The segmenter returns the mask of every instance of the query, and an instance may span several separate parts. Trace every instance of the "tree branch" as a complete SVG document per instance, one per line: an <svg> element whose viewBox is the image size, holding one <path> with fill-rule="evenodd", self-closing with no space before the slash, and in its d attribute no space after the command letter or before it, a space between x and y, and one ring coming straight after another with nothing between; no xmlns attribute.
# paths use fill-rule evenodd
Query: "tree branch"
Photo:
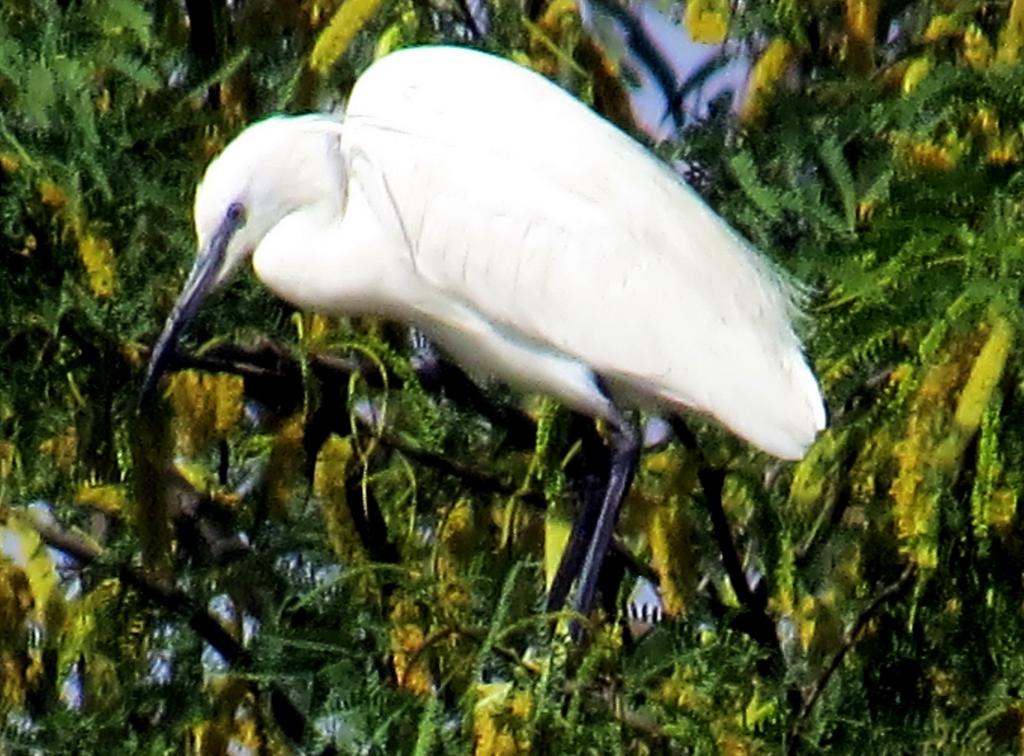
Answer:
<svg viewBox="0 0 1024 756"><path fill-rule="evenodd" d="M63 530L55 524L36 517L30 521L44 543L72 557L85 567L105 564L116 569L124 583L132 587L145 599L185 619L196 634L213 648L231 667L246 667L254 661L251 654L216 618L184 592L138 568L125 563L106 562L103 549L91 541ZM276 685L270 683L269 687L275 719L281 730L297 742L302 740L306 727L305 717Z"/></svg>
<svg viewBox="0 0 1024 756"><path fill-rule="evenodd" d="M677 130L681 130L685 122L685 115L683 109L683 93L672 65L659 49L638 18L633 11L616 0L594 0L593 5L600 11L605 13L619 24L622 31L623 40L631 52L650 73L655 84L661 91L666 101L666 114L671 118Z"/></svg>
<svg viewBox="0 0 1024 756"><path fill-rule="evenodd" d="M912 564L907 566L899 578L878 592L875 596L860 613L850 627L844 634L841 645L815 682L805 699L789 731L787 752L794 755L798 750L801 731L815 706L825 691L832 677L846 656L858 642L865 626L884 604L899 596L910 584L916 572L916 567Z"/></svg>
<svg viewBox="0 0 1024 756"><path fill-rule="evenodd" d="M303 393L301 367L285 347L269 339L264 339L251 346L232 343L221 344L201 354L178 354L172 362L168 371L194 369L232 374L257 383L271 384L275 395L291 394L299 402ZM426 389L435 393L457 396L460 403L483 415L507 433L507 438L515 448L523 448L527 442L532 444L534 425L530 417L517 409L495 405L457 366L436 356L426 359L421 353L417 373ZM382 447L395 451L418 463L460 480L477 494L517 495L530 506L540 510L546 509L546 501L537 492L521 491L519 486L453 460L404 442L392 435L384 435L377 438ZM377 366L357 356L338 357L333 355L314 354L309 357L311 369L320 380L344 384L352 374L358 373L370 386L381 389L384 385ZM616 539L609 549L621 557L632 572L657 584L657 573ZM403 386L400 377L391 377L391 386Z"/></svg>
<svg viewBox="0 0 1024 756"><path fill-rule="evenodd" d="M729 583L744 611L737 619L737 627L773 653L777 658L781 658L781 650L774 622L766 611L766 591L753 592L748 583L722 501L722 492L726 472L710 464L701 452L694 434L681 418L673 416L669 421L677 437L686 449L698 457L698 477L704 492L704 501L711 521L713 533Z"/></svg>

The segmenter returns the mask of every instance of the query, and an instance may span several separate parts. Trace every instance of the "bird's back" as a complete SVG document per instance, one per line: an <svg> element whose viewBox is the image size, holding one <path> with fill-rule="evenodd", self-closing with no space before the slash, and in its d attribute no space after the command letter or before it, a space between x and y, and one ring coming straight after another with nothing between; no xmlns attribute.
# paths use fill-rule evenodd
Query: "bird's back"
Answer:
<svg viewBox="0 0 1024 756"><path fill-rule="evenodd" d="M647 403L682 405L712 415L747 440L780 457L800 457L824 424L822 397L790 323L794 310L788 288L758 255L664 165L644 148L545 79L499 58L463 49L434 47L405 50L380 59L358 81L349 103L343 140L378 164L403 220L418 274L518 340L562 352L594 368L618 394Z"/></svg>

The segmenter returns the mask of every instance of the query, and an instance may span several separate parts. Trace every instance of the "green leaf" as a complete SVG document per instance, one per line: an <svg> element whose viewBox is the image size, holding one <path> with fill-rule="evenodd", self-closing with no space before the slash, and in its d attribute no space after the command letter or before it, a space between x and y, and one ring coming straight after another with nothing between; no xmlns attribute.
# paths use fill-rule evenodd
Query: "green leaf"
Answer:
<svg viewBox="0 0 1024 756"><path fill-rule="evenodd" d="M842 148L834 136L830 135L821 145L820 155L839 195L844 212L847 230L852 233L855 227L856 219L856 200L855 183L849 165L844 157Z"/></svg>
<svg viewBox="0 0 1024 756"><path fill-rule="evenodd" d="M49 67L42 61L37 61L29 70L27 76L27 85L22 102L22 106L26 114L37 127L48 128L50 114L56 103L57 99L53 76Z"/></svg>
<svg viewBox="0 0 1024 756"><path fill-rule="evenodd" d="M102 2L95 2L88 8L89 14L100 28L101 33L105 36L110 35L118 35L127 32L134 36L144 49L151 46L151 36L152 18L145 5L134 0L102 0Z"/></svg>
<svg viewBox="0 0 1024 756"><path fill-rule="evenodd" d="M752 155L747 152L739 152L729 160L729 165L735 178L746 195L763 214L773 221L780 219L782 208L779 192L763 183L758 176L758 171Z"/></svg>

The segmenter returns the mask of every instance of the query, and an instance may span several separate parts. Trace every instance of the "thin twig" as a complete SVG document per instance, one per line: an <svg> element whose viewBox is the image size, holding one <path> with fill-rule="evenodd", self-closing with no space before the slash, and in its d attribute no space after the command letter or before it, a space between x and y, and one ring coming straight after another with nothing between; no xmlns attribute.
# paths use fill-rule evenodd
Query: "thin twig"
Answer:
<svg viewBox="0 0 1024 756"><path fill-rule="evenodd" d="M296 392L302 394L301 371L298 363L285 347L269 339L263 339L253 346L230 343L219 344L200 355L178 354L169 370L194 369L233 374L245 378L294 382ZM506 496L518 495L523 502L537 509L546 509L546 500L539 493L520 490L519 486L495 476L488 475L454 460L404 442L391 434L377 438L381 446L398 452L418 463L460 480L476 493L495 494ZM347 380L352 374L359 373L369 386L383 388L379 370L368 361L355 356L344 357L322 354L310 355L311 369L322 379ZM525 431L525 425L533 423L524 413L503 408L485 413L501 423L512 441L534 435ZM614 540L610 549L623 558L631 571L657 584L656 572L638 558L618 540ZM462 398L469 396L473 408L482 412L483 394L473 395L469 389L476 385L463 375L455 393ZM454 380L457 367L442 360L441 385ZM388 379L395 388L402 386L400 377L394 375Z"/></svg>
<svg viewBox="0 0 1024 756"><path fill-rule="evenodd" d="M491 476L468 467L458 462L404 442L390 435L384 435L377 438L381 446L395 451L424 466L458 479L476 493L518 497L520 501L538 510L546 510L547 502L543 495L534 491L524 490L496 476ZM621 540L615 538L608 550L620 557L632 573L649 581L656 586L660 582L656 570L633 553Z"/></svg>
<svg viewBox="0 0 1024 756"><path fill-rule="evenodd" d="M136 590L144 598L185 619L194 632L214 649L229 665L244 668L253 662L253 656L218 620L187 594L162 580L128 564L107 562L102 548L91 541L63 530L53 523L35 517L30 522L44 543L72 557L85 567L103 564L116 569L124 582ZM277 721L282 730L295 740L301 740L306 727L305 717L276 685L271 684L269 688Z"/></svg>
<svg viewBox="0 0 1024 756"><path fill-rule="evenodd" d="M801 730L813 709L825 691L832 677L846 656L858 642L861 634L868 622L886 602L890 601L902 593L910 584L916 572L915 566L912 564L907 566L899 578L878 592L859 614L851 626L844 634L841 645L815 682L809 693L805 698L797 715L790 729L788 741L788 753L793 754L798 750Z"/></svg>
<svg viewBox="0 0 1024 756"><path fill-rule="evenodd" d="M702 452L692 431L680 417L672 416L669 422L678 439L688 451L697 457L698 477L704 492L704 502L711 521L713 533L730 586L743 609L743 615L737 618L737 628L771 651L776 658L781 658L781 650L774 622L767 613L763 594L755 595L748 583L722 501L725 471L710 464Z"/></svg>
<svg viewBox="0 0 1024 756"><path fill-rule="evenodd" d="M682 106L682 91L672 66L662 53L633 10L617 0L596 0L594 6L615 20L620 26L623 39L630 51L649 71L655 84L661 91L666 101L666 114L671 117L677 130L681 130L685 122L685 116Z"/></svg>
<svg viewBox="0 0 1024 756"><path fill-rule="evenodd" d="M190 368L236 375L252 381L279 381L283 386L275 386L275 395L284 391L302 397L303 382L300 364L285 347L269 339L263 339L251 347L229 342L220 344L200 354L176 354L167 372ZM505 431L506 442L517 448L529 448L534 438L534 424L528 415L517 408L497 404L490 400L482 389L459 368L447 360L438 358L428 368L429 374L417 375L426 390L458 398L459 405L468 407ZM368 360L357 355L341 357L329 354L313 353L308 356L311 371L322 381L332 381L344 385L352 375L357 374L372 388L384 388L385 384L379 368ZM388 374L387 385L396 389L404 386L401 376Z"/></svg>

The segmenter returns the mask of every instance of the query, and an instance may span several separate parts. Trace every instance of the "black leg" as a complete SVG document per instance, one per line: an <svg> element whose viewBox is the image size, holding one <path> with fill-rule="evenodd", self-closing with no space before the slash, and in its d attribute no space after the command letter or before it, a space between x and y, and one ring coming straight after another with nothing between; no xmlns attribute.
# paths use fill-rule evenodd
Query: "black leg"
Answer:
<svg viewBox="0 0 1024 756"><path fill-rule="evenodd" d="M577 515L574 519L569 538L548 594L547 611L558 611L563 607L573 582L580 573L588 545L592 539L599 511L600 500L585 491Z"/></svg>
<svg viewBox="0 0 1024 756"><path fill-rule="evenodd" d="M620 419L611 439L611 455L608 482L587 549L573 606L578 612L585 613L592 608L602 563L611 542L620 507L635 474L639 458L641 439L637 429L625 419Z"/></svg>
<svg viewBox="0 0 1024 756"><path fill-rule="evenodd" d="M599 511L601 500L607 487L608 473L610 457L605 443L591 417L572 413L570 417L570 434L580 439L581 444L579 453L573 457L565 471L571 488L579 504L573 521L570 535L548 594L547 610L552 612L562 609L574 582L580 573L587 547L591 540Z"/></svg>
<svg viewBox="0 0 1024 756"><path fill-rule="evenodd" d="M579 512L575 518L569 540L552 583L547 602L548 612L562 609L574 581L579 577L579 584L572 608L585 613L592 608L602 565L612 540L619 510L636 470L642 439L634 424L620 416L615 421L615 427L610 442L610 455L600 454L601 466L609 469L603 491L595 491L588 471L584 471ZM415 329L410 329L410 341L414 350L413 367L426 389L459 397L461 401L502 427L515 439L531 435L534 429L523 416L495 406L463 372L440 356L429 339ZM607 395L600 377L595 376L595 381ZM585 457L599 456L585 453ZM585 438L584 452L588 445Z"/></svg>

